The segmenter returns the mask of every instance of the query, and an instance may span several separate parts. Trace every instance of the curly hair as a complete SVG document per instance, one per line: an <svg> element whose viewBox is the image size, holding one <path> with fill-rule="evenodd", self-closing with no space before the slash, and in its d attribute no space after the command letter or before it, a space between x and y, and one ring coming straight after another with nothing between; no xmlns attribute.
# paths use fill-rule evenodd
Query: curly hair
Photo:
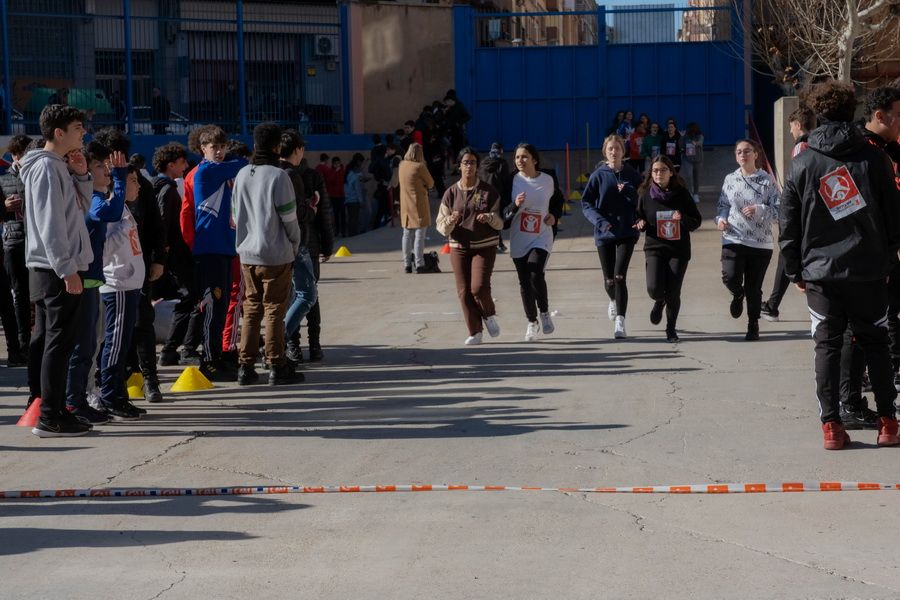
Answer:
<svg viewBox="0 0 900 600"><path fill-rule="evenodd" d="M129 155L130 145L130 140L122 131L114 127L107 127L97 131L92 138L111 150L121 152L126 155Z"/></svg>
<svg viewBox="0 0 900 600"><path fill-rule="evenodd" d="M853 120L857 104L854 88L852 84L840 82L835 80L830 80L814 85L810 90L805 99L807 106L814 112L816 116L830 121L849 122Z"/></svg>
<svg viewBox="0 0 900 600"><path fill-rule="evenodd" d="M187 153L185 147L179 143L172 142L157 148L154 153L152 159L152 166L157 173L161 173L165 171L169 164L173 163L182 158L187 158Z"/></svg>
<svg viewBox="0 0 900 600"><path fill-rule="evenodd" d="M880 110L886 112L890 111L895 103L900 101L900 88L892 86L882 86L873 90L866 96L865 103L865 115L867 119L871 121L876 111Z"/></svg>
<svg viewBox="0 0 900 600"><path fill-rule="evenodd" d="M12 156L20 156L24 154L32 140L31 138L23 134L19 134L13 136L9 141L7 145L7 149Z"/></svg>
<svg viewBox="0 0 900 600"><path fill-rule="evenodd" d="M226 133L217 125L210 124L201 126L191 132L188 141L190 150L198 154L202 154L202 146L207 144L218 143L225 144L228 140Z"/></svg>

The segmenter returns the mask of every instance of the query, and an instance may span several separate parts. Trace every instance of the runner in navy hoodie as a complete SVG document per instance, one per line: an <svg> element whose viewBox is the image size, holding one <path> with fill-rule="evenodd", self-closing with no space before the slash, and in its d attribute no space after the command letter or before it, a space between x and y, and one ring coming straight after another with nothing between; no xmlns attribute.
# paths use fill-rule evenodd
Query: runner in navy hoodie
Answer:
<svg viewBox="0 0 900 600"><path fill-rule="evenodd" d="M227 136L222 129L212 124L199 128L198 139L204 158L197 168L193 181L195 216L195 234L193 248L197 286L200 295L203 314L203 333L204 355L200 370L209 378L221 381L235 380L236 372L226 366L221 359L222 347L222 338L231 284L231 260L237 255L235 243L235 225L232 215L232 190L234 177L249 162L243 158L226 159Z"/></svg>

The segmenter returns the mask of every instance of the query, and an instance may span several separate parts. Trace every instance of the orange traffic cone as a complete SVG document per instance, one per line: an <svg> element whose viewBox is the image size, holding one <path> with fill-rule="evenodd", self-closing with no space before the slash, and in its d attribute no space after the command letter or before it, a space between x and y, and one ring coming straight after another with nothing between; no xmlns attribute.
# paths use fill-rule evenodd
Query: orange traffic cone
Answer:
<svg viewBox="0 0 900 600"><path fill-rule="evenodd" d="M450 254L451 252L449 243L445 243L445 244L440 251L440 254Z"/></svg>
<svg viewBox="0 0 900 600"><path fill-rule="evenodd" d="M41 402L41 398L37 397L31 403L16 424L17 426L28 427L34 427L36 426L40 416Z"/></svg>

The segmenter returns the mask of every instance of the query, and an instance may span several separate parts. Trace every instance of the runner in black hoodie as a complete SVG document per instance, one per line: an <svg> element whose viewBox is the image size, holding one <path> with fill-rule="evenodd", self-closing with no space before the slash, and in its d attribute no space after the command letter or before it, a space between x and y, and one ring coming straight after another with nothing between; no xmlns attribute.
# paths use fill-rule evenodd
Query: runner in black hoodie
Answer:
<svg viewBox="0 0 900 600"><path fill-rule="evenodd" d="M886 318L888 298L886 279L891 257L900 245L900 193L895 184L888 157L865 140L852 121L857 103L852 85L830 81L814 86L808 97L809 107L816 113L820 126L809 135L809 149L795 159L782 196L780 246L784 257L786 274L807 296L815 345L816 388L826 449L842 449L850 440L841 421L839 406L840 357L845 329L849 325L867 356L879 420L878 445L898 445L900 441L893 402L897 394L893 382Z"/></svg>

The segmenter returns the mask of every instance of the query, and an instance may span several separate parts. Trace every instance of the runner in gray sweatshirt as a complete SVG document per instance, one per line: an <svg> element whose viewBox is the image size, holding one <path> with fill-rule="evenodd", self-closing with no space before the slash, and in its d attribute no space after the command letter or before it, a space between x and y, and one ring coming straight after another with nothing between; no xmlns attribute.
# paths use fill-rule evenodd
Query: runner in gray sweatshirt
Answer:
<svg viewBox="0 0 900 600"><path fill-rule="evenodd" d="M235 179L232 203L236 228L236 244L245 288L244 313L241 332L238 381L239 385L249 385L259 380L253 366L258 354L261 321L265 318L265 346L266 360L271 365L269 385L288 384L303 380L302 375L296 372L285 356L284 320L291 289L293 262L302 239L296 212L296 199L289 175L278 166L282 131L278 125L264 122L254 129L254 153L250 163L240 171Z"/></svg>
<svg viewBox="0 0 900 600"><path fill-rule="evenodd" d="M31 300L35 302L35 326L30 349L29 386L31 390L40 390L41 416L32 432L39 437L67 437L83 435L91 429L65 409L66 382L68 361L74 347L79 322L77 317L83 286L79 272L87 269L93 257L85 216L91 201L93 186L82 147L84 132L84 114L73 107L53 104L43 108L39 121L45 149L28 152L21 161L21 175L25 187L26 243L26 264L29 270Z"/></svg>

